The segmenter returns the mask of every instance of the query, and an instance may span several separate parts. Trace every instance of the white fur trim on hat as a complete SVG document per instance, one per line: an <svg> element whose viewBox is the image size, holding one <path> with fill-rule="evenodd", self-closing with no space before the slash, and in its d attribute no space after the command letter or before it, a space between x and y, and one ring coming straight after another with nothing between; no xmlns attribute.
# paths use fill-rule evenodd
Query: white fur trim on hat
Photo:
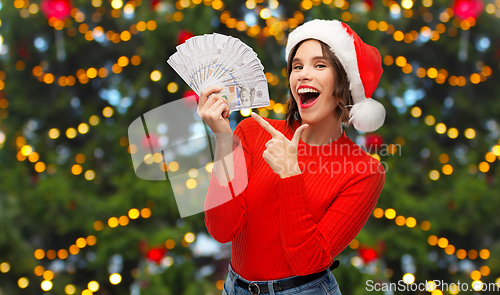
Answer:
<svg viewBox="0 0 500 295"><path fill-rule="evenodd" d="M372 132L376 130L382 126L384 122L386 113L385 109L381 103L371 98L367 98L361 102L354 104L350 111L350 118L349 122L353 124L356 130L367 132Z"/></svg>

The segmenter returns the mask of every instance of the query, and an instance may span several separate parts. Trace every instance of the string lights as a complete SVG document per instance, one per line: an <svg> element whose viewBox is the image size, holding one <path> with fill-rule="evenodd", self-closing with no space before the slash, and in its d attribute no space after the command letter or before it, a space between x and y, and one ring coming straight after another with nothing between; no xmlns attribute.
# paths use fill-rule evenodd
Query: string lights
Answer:
<svg viewBox="0 0 500 295"><path fill-rule="evenodd" d="M448 239L444 237L439 238L435 235L430 235L427 240L428 244L432 246L437 246L443 249L446 254L451 255L455 254L458 259L461 260L468 258L471 260L475 260L479 258L483 260L488 260L491 254L488 249L483 249L479 250L472 249L468 251L464 249L456 249L456 247L450 243ZM417 226L417 220L413 217L405 217L401 215L397 215L396 210L392 208L389 208L385 210L381 208L376 208L373 212L373 216L379 219L384 217L390 220L394 220L398 226L406 226L410 228L413 228ZM479 270L470 271L470 278L474 281L479 281L481 278L489 275L491 271L488 266L484 265L479 268ZM431 230L431 223L428 221L422 221L420 224L420 228L425 231ZM360 246L358 240L353 240L350 245L351 249L356 249ZM500 282L498 279L496 283Z"/></svg>
<svg viewBox="0 0 500 295"><path fill-rule="evenodd" d="M461 134L466 138L470 140L474 139L476 136L476 131L472 128L466 128L462 133L457 128L453 127L449 128L443 123L436 123L435 117L431 115L427 115L424 120L427 126L435 126L436 133L441 134L446 134L451 139L456 139ZM494 163L497 159L500 160L500 138L497 144L493 145L490 151L486 152L484 156L485 161L482 161L478 164L470 164L468 170L472 174L476 174L479 169L480 172L487 173L490 169L490 163ZM451 175L454 169L449 163L448 165L449 157L447 154L440 154L439 160L443 165L441 170L444 175ZM418 118L422 116L422 110L416 106L411 109L410 113L413 117ZM438 180L440 177L440 172L437 170L431 170L428 177L432 180Z"/></svg>

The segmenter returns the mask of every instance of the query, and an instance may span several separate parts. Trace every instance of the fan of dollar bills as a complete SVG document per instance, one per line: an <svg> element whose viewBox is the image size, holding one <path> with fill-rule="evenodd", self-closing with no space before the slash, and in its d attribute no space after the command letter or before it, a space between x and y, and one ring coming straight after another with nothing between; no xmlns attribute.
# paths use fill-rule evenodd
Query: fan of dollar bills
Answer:
<svg viewBox="0 0 500 295"><path fill-rule="evenodd" d="M176 47L177 51L166 61L198 95L206 88L214 85L224 87L219 93L228 100L231 112L248 108L256 108L270 105L269 92L263 66L256 54L250 47L237 38L215 33L192 37L182 44Z"/></svg>

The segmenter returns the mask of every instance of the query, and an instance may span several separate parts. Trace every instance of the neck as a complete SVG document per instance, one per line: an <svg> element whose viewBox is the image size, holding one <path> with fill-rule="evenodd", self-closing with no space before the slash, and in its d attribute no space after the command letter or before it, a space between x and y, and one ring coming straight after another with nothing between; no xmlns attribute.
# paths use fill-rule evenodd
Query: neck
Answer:
<svg viewBox="0 0 500 295"><path fill-rule="evenodd" d="M320 146L322 145L326 145L338 139L343 134L342 127L342 122L340 119L333 122L329 122L329 124L325 124L325 122L311 123L302 122L302 124L307 124L310 126L304 130L301 136L301 140L305 143L309 145L316 145Z"/></svg>

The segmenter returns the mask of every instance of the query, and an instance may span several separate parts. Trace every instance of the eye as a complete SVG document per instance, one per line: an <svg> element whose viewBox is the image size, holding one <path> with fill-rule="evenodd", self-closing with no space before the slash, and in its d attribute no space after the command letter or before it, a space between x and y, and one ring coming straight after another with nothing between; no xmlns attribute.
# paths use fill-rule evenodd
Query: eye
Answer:
<svg viewBox="0 0 500 295"><path fill-rule="evenodd" d="M320 64L316 65L316 67L324 68L328 67L324 64Z"/></svg>
<svg viewBox="0 0 500 295"><path fill-rule="evenodd" d="M293 67L294 71L296 69L302 69L302 66L301 65L297 65Z"/></svg>

